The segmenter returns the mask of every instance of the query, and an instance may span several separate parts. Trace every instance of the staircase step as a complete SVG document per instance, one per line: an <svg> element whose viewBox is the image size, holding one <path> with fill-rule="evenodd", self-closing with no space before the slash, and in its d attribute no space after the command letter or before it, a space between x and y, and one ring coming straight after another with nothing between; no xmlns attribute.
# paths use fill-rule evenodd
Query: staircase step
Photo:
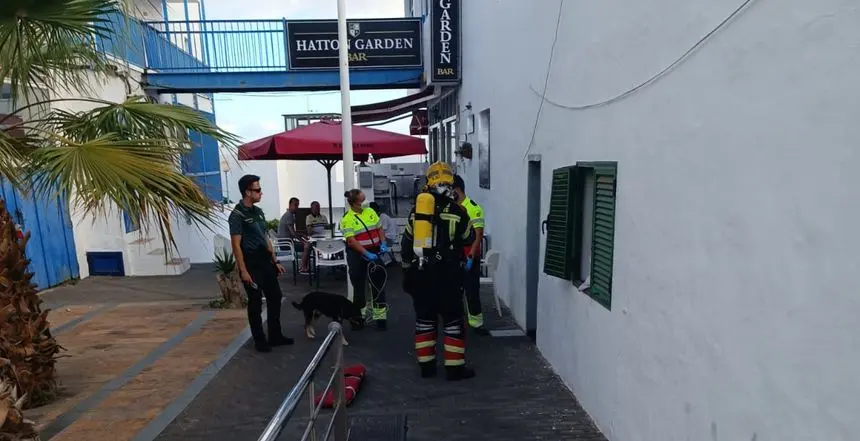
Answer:
<svg viewBox="0 0 860 441"><path fill-rule="evenodd" d="M349 416L350 422L350 430L349 441L406 441L408 428L407 425L407 415L357 416Z"/></svg>

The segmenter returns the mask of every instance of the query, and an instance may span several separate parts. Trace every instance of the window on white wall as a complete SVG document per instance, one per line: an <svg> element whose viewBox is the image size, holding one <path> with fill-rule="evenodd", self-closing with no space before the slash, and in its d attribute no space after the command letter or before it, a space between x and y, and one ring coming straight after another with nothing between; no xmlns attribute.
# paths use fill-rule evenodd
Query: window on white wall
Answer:
<svg viewBox="0 0 860 441"><path fill-rule="evenodd" d="M447 143L446 147L447 161L451 163L456 162L456 158L455 151L456 151L458 142L457 137L457 123L456 119L452 119L446 123L446 135Z"/></svg>
<svg viewBox="0 0 860 441"><path fill-rule="evenodd" d="M437 125L430 129L430 162L436 162L441 160L440 155L439 140L440 142L440 127Z"/></svg>
<svg viewBox="0 0 860 441"><path fill-rule="evenodd" d="M614 248L617 166L616 162L582 162L573 166L563 167L553 170L550 210L546 220L546 243L544 265L544 274L572 281L578 289L608 309L611 308Z"/></svg>
<svg viewBox="0 0 860 441"><path fill-rule="evenodd" d="M485 109L479 113L479 123L477 141L478 139L478 150L479 188L491 189L491 159L490 114L490 109Z"/></svg>
<svg viewBox="0 0 860 441"><path fill-rule="evenodd" d="M579 171L581 176L578 186L580 192L581 204L581 217L579 225L588 226L592 226L594 218L594 196L595 176L594 169L590 168L583 168ZM582 228L579 235L580 239L579 250L574 250L574 254L578 251L578 258L574 257L578 262L578 268L575 269L574 276L574 283L583 284L590 273L592 253L592 228Z"/></svg>

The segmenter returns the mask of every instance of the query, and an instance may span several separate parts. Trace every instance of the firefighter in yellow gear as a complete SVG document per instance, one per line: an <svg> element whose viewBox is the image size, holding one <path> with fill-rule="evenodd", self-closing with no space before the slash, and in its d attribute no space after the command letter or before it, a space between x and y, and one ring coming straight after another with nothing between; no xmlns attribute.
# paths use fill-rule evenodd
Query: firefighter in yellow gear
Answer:
<svg viewBox="0 0 860 441"><path fill-rule="evenodd" d="M468 324L478 335L489 335L484 324L480 294L481 260L481 248L485 225L483 209L478 203L468 197L465 192L465 183L461 176L455 175L454 179L453 190L454 199L465 209L470 218L470 226L474 232L475 239L472 244L464 248L463 256L465 264L466 273L463 284L463 288L466 305Z"/></svg>
<svg viewBox="0 0 860 441"><path fill-rule="evenodd" d="M444 364L448 381L462 380L474 377L475 371L466 365L465 352L465 340L464 305L462 299L462 249L472 243L473 237L467 212L452 199L454 176L449 164L438 162L429 167L427 173L427 191L418 195L404 232L401 244L402 263L404 272L404 290L412 296L416 316L415 337L415 350L422 378L435 376L437 367L436 352L439 318L441 317L443 329Z"/></svg>

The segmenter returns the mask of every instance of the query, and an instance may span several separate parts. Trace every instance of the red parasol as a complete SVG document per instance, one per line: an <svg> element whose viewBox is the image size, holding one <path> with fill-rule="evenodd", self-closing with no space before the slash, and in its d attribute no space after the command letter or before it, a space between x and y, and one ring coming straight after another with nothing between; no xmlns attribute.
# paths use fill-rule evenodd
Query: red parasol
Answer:
<svg viewBox="0 0 860 441"><path fill-rule="evenodd" d="M315 160L319 161L332 160L336 161L342 158L341 122L325 120L256 140L239 147L239 160ZM353 125L352 131L354 160L365 162L370 154L376 159L414 155L423 155L427 153L424 139L362 126Z"/></svg>
<svg viewBox="0 0 860 441"><path fill-rule="evenodd" d="M238 156L240 160L316 160L326 168L328 177L329 203L329 219L332 219L331 170L336 163L343 158L341 125L339 121L324 120L256 140L240 146ZM377 159L414 155L427 155L424 139L362 126L352 125L353 147L353 159L357 161L367 161L370 155Z"/></svg>

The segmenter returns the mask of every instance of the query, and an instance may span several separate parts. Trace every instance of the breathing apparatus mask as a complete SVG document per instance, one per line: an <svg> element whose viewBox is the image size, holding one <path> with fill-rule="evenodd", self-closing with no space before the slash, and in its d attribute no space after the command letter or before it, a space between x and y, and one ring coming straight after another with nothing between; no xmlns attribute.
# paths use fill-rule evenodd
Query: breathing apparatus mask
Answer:
<svg viewBox="0 0 860 441"><path fill-rule="evenodd" d="M427 188L431 194L452 198L453 194L454 174L449 164L442 162L436 162L429 166L426 174L427 180Z"/></svg>
<svg viewBox="0 0 860 441"><path fill-rule="evenodd" d="M428 188L429 192L436 195L442 196L453 199L454 194L452 186L447 184L440 184Z"/></svg>

